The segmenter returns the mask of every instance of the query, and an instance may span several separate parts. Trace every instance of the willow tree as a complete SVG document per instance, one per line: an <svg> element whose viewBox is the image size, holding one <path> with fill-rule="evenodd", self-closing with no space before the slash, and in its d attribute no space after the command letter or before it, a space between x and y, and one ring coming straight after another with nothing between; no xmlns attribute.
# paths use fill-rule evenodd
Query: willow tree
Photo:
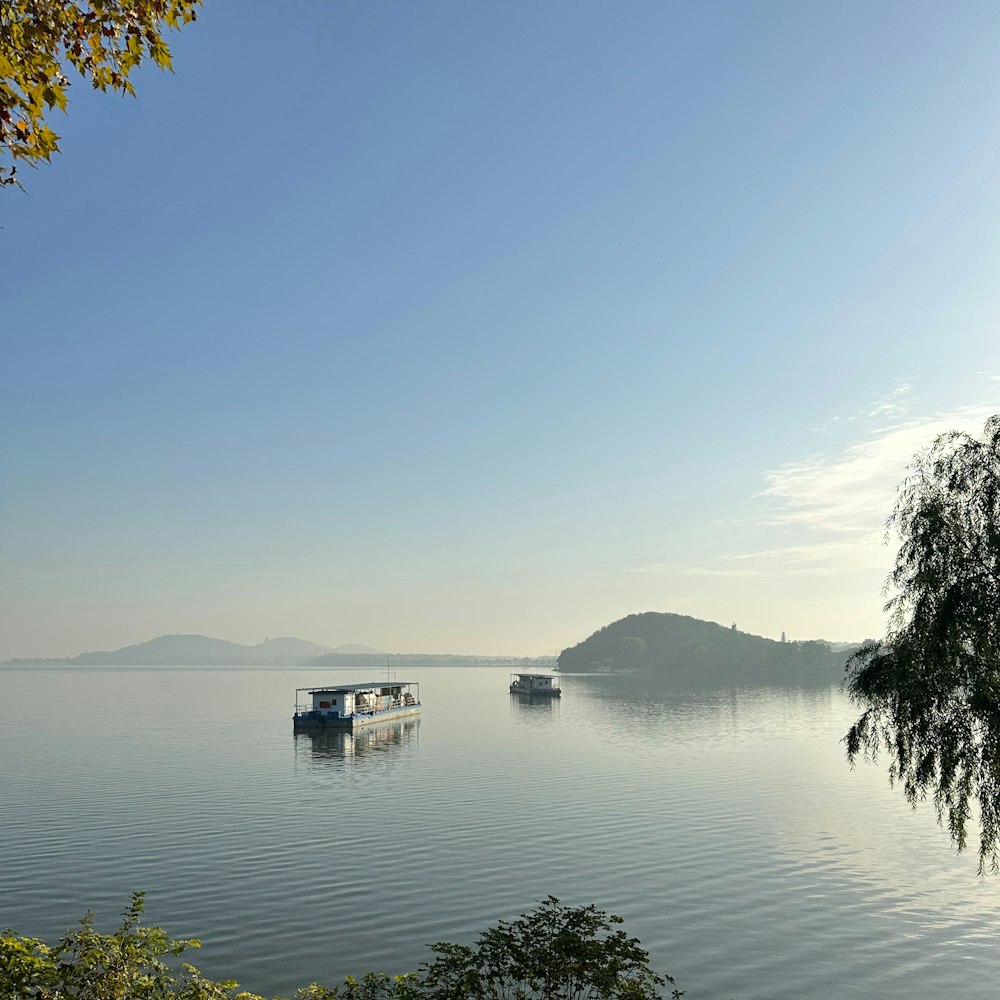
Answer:
<svg viewBox="0 0 1000 1000"><path fill-rule="evenodd" d="M17 184L17 161L37 165L58 151L58 136L47 124L52 109L66 110L70 70L75 70L96 89L135 95L130 74L147 59L162 69L171 69L171 53L165 38L166 33L196 19L200 0L0 0L0 186Z"/></svg>
<svg viewBox="0 0 1000 1000"><path fill-rule="evenodd" d="M999 415L989 418L980 438L955 431L941 436L912 462L888 524L901 539L894 567L887 580L889 626L885 639L866 644L847 661L846 689L864 711L845 737L849 761L887 755L891 782L900 786L911 805L929 798L959 851L966 848L971 824L978 815L979 871L1000 871L1000 423Z"/></svg>

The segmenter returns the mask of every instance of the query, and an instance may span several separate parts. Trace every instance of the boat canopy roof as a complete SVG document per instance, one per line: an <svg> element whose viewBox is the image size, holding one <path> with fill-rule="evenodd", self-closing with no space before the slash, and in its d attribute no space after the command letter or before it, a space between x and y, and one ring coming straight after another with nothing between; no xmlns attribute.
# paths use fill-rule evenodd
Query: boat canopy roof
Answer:
<svg viewBox="0 0 1000 1000"><path fill-rule="evenodd" d="M383 680L361 683L331 685L311 688L302 688L296 689L297 693L305 691L310 694L366 691L384 688L415 686L416 682L399 681L394 679L389 681Z"/></svg>
<svg viewBox="0 0 1000 1000"><path fill-rule="evenodd" d="M516 672L512 675L515 676L525 678L540 678L555 679L553 674L521 672Z"/></svg>

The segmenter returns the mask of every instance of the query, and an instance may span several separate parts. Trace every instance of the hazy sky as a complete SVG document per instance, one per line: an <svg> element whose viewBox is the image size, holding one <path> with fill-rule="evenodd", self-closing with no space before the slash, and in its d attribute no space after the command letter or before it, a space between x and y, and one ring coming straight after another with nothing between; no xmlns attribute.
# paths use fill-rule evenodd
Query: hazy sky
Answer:
<svg viewBox="0 0 1000 1000"><path fill-rule="evenodd" d="M141 73L136 101L73 86L69 116L56 115L64 152L45 168L25 171L26 192L0 190L2 384L0 658L111 649L167 632L203 633L251 644L276 634L410 652L554 653L620 616L649 609L685 613L772 637L858 639L883 632L884 523L909 457L942 429L975 428L1000 407L1000 4L987 2L464 2L364 0L209 0L198 22L174 37L175 74Z"/></svg>

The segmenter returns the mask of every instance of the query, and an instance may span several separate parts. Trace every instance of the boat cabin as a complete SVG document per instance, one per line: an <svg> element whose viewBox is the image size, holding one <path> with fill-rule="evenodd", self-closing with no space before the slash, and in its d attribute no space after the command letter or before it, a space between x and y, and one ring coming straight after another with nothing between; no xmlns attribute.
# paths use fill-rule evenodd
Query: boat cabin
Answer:
<svg viewBox="0 0 1000 1000"><path fill-rule="evenodd" d="M419 687L417 683L391 680L313 688L296 688L296 702L293 720L295 729L305 729L333 727L349 729L374 722L399 718L420 713Z"/></svg>
<svg viewBox="0 0 1000 1000"><path fill-rule="evenodd" d="M511 693L520 694L550 696L557 697L561 696L561 689L556 683L556 678L549 674L521 673L512 673L511 677L510 688Z"/></svg>

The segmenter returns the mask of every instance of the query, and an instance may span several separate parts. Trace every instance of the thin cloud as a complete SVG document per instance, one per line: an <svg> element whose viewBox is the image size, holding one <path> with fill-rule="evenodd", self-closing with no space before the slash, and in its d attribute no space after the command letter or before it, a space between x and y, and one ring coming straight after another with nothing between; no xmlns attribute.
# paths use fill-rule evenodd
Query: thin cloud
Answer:
<svg viewBox="0 0 1000 1000"><path fill-rule="evenodd" d="M780 573L839 574L847 567L859 571L884 570L887 563L886 545L883 531L863 534L849 540L839 540L783 547L728 557L723 561L753 565L759 574Z"/></svg>
<svg viewBox="0 0 1000 1000"><path fill-rule="evenodd" d="M834 454L818 454L764 473L765 486L755 497L764 502L767 514L764 523L796 534L795 544L716 558L707 564L695 566L672 563L650 563L628 568L625 573L660 574L676 577L754 578L798 576L838 576L859 574L884 576L891 564L892 545L886 545L885 524L895 502L896 492L914 456L931 444L935 437L952 429L978 434L987 418L998 408L981 404L911 420L896 420L893 425L870 431L867 437ZM902 412L910 387L903 382L867 412L870 417L886 419L895 409Z"/></svg>
<svg viewBox="0 0 1000 1000"><path fill-rule="evenodd" d="M868 419L897 418L908 412L908 397L912 389L912 384L902 382L884 397L873 404L872 408L864 414Z"/></svg>
<svg viewBox="0 0 1000 1000"><path fill-rule="evenodd" d="M722 557L712 566L694 566L671 563L652 563L630 568L626 572L642 574L669 574L675 576L714 577L721 578L755 578L779 576L800 576L839 575L848 568L854 571L876 571L884 573L888 565L888 556L883 534L879 531L848 540L841 540L783 547Z"/></svg>
<svg viewBox="0 0 1000 1000"><path fill-rule="evenodd" d="M642 574L668 574L672 576L703 577L758 577L762 575L769 575L773 570L766 573L760 570L751 568L693 566L660 563L662 564L648 564L636 567L627 568L622 572Z"/></svg>
<svg viewBox="0 0 1000 1000"><path fill-rule="evenodd" d="M913 389L912 383L901 381L891 391L865 408L848 415L835 415L813 429L819 433L825 432L829 428L841 423L870 422L887 418L901 418L910 409L908 398Z"/></svg>
<svg viewBox="0 0 1000 1000"><path fill-rule="evenodd" d="M818 455L771 470L764 475L765 487L756 495L766 501L770 510L770 524L798 526L836 535L852 535L869 533L883 525L893 506L896 490L915 454L929 445L937 435L954 429L978 433L995 408L978 404L951 412L896 424L873 433L868 439L851 445L838 455Z"/></svg>
<svg viewBox="0 0 1000 1000"><path fill-rule="evenodd" d="M953 430L978 434L988 417L998 409L994 405L978 404L915 419L898 419L837 453L816 455L764 473L765 488L756 495L766 503L769 524L801 532L797 544L732 557L726 561L751 567L759 574L805 574L823 576L861 573L886 574L891 562L891 546L885 544L885 525L894 505L898 489L915 455L929 446L938 435ZM909 383L902 383L869 411L870 418L890 418L894 410L903 411L910 389Z"/></svg>

